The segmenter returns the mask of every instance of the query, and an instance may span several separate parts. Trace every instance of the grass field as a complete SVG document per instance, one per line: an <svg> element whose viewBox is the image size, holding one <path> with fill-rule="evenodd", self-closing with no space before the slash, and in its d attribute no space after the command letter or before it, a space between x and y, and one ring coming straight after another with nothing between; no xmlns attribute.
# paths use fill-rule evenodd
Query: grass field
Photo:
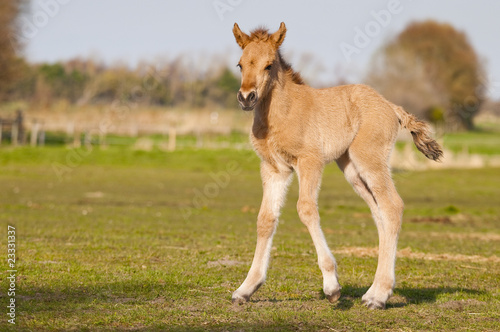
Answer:
<svg viewBox="0 0 500 332"><path fill-rule="evenodd" d="M361 304L361 297L371 284L376 268L377 235L367 207L355 194L334 165L326 169L319 203L323 229L338 262L342 296L337 304L330 304L321 292L322 281L311 239L296 213L297 183L292 185L275 239L267 283L244 305L231 305L231 294L245 278L252 258L256 238L255 223L261 196L258 160L252 151L216 150L186 150L170 153L157 151L145 152L115 147L104 150L71 150L61 147L0 149L0 243L5 256L2 260L2 278L0 330L168 330L191 331L217 330L270 331L293 330L358 331L498 331L500 327L500 169L452 170L394 173L396 184L406 206L396 271L397 283L395 294L384 311L370 311ZM8 224L16 228L16 326L7 323L7 230Z"/></svg>

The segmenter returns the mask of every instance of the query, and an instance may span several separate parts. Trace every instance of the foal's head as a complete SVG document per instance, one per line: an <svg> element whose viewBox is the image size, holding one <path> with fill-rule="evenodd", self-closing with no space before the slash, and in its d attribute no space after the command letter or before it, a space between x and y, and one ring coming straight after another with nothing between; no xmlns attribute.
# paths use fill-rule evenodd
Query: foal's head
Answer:
<svg viewBox="0 0 500 332"><path fill-rule="evenodd" d="M242 109L248 111L254 109L258 102L259 98L263 98L269 90L272 81L277 75L282 63L278 50L285 37L286 31L285 23L281 23L279 30L270 35L266 29L260 28L251 32L250 36L242 32L236 22L233 29L233 33L237 42L243 51L242 55L238 64L242 74L242 83L237 97Z"/></svg>

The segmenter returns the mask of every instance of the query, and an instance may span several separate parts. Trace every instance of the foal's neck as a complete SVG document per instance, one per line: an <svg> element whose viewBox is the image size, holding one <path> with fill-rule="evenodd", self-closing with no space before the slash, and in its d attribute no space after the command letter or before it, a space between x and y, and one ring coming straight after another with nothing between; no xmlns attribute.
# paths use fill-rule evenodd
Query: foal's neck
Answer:
<svg viewBox="0 0 500 332"><path fill-rule="evenodd" d="M290 111L289 102L290 98L286 95L290 85L296 84L289 73L280 66L279 70L277 74L270 83L266 93L261 99L255 110L254 116L253 131L254 135L258 138L265 138L273 127L284 123Z"/></svg>
<svg viewBox="0 0 500 332"><path fill-rule="evenodd" d="M270 83L255 110L253 130L255 136L259 138L268 136L269 129L277 125L285 123L290 110L288 91L292 85L305 85L299 73L294 71L289 63L284 60L279 50L278 51L276 57L278 67L278 71Z"/></svg>

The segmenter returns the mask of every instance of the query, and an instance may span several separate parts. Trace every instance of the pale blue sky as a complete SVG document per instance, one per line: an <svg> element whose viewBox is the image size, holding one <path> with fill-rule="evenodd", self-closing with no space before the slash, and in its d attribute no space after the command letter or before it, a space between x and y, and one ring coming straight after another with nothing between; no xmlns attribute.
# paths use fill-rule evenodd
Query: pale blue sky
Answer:
<svg viewBox="0 0 500 332"><path fill-rule="evenodd" d="M24 29L22 35L26 41L25 55L33 62L64 60L75 57L93 57L109 63L124 61L133 65L139 60L170 59L181 54L188 54L201 61L210 54L219 54L232 65L236 63L240 53L231 31L235 21L246 32L260 25L266 26L275 31L282 20L287 24L288 32L283 48L293 65L312 71L321 63L324 68L322 78L324 82L334 81L340 72L354 81L361 81L371 56L384 42L404 29L409 22L416 20L433 19L450 23L457 28L466 32L472 44L484 60L491 81L490 94L500 99L500 44L498 38L500 27L500 1L430 0L313 0L309 1L289 0L276 1L268 0L175 0L33 0L32 12L24 16L22 22ZM347 44L357 48L356 52L346 57L340 47ZM308 53L314 56L311 63L298 64L302 53ZM365 40L360 40L359 30L369 34ZM375 13L379 13L378 22Z"/></svg>

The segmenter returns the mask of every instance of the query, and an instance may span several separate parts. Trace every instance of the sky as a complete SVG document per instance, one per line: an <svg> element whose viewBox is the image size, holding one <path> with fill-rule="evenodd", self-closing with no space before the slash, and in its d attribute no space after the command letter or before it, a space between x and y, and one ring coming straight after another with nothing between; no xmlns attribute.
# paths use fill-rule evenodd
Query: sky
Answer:
<svg viewBox="0 0 500 332"><path fill-rule="evenodd" d="M304 76L315 75L322 82L334 82L343 77L354 83L362 82L374 53L406 27L410 22L430 19L448 23L467 34L470 42L485 64L489 84L488 95L496 99L500 98L500 43L498 37L500 30L500 1L477 0L473 1L459 0L293 0L117 0L32 0L31 11L24 14L21 19L22 29L20 33L25 45L24 54L31 62L51 62L62 61L77 57L96 59L109 64L124 62L133 66L142 60L152 61L171 59L180 56L190 57L200 65L211 65L205 60L216 55L231 66L236 64L241 52L234 40L232 29L235 22L246 32L263 25L274 31L278 29L280 22L286 22L287 34L282 48L286 58L297 69L306 72Z"/></svg>

